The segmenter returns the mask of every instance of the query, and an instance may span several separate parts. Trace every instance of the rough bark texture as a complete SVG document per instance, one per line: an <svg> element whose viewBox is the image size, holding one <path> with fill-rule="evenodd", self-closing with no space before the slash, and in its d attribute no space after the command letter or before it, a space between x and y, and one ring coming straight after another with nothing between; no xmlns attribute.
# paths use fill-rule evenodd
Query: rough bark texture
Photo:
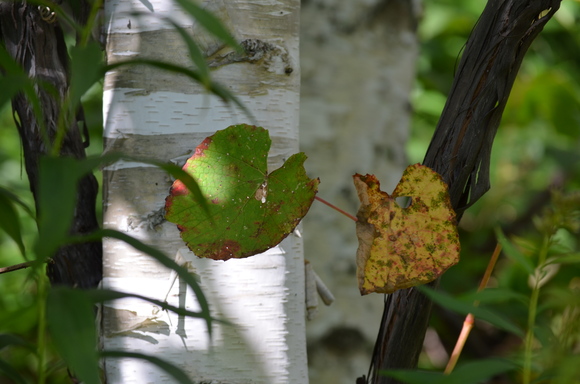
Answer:
<svg viewBox="0 0 580 384"><path fill-rule="evenodd" d="M478 200L490 188L489 168L492 143L515 78L527 49L559 7L561 0L489 0L467 43L446 104L423 163L441 174L449 186L452 203L460 218L463 211ZM378 375L377 370L414 368L417 364L431 309L431 303L416 290L412 288L395 292L387 298L381 327L372 363L373 372L369 382L376 383L398 383L396 380Z"/></svg>
<svg viewBox="0 0 580 384"><path fill-rule="evenodd" d="M300 148L309 156L305 166L311 176L320 177L319 196L354 214L360 204L350 176L355 173L373 173L380 178L383 189L392 191L408 161L404 151L409 130L411 111L409 98L415 79L415 65L419 51L416 27L421 9L417 0L377 0L363 1L341 0L310 0L302 2L300 43L302 68L300 120ZM336 297L336 301L328 307L319 300L317 317L307 323L308 357L310 382L346 384L368 369L369 359L379 327L383 304L383 295L368 295L362 298L357 287L355 256L358 243L355 234L355 223L319 202L315 202L304 221L305 256Z"/></svg>
<svg viewBox="0 0 580 384"><path fill-rule="evenodd" d="M30 181L30 188L37 202L38 163L40 158L50 150L47 141L51 143L55 136L63 99L65 98L69 88L68 56L62 31L57 21L52 23L42 19L38 6L3 1L0 5L0 18L1 38L8 53L22 68L29 77L37 81L47 83L56 89L56 94L48 92L40 83L36 89L41 105L46 132L42 132L41 126L36 119L29 101L21 92L12 99L13 112L22 142L26 170ZM59 249L48 265L47 272L52 284L62 284L84 288L95 287L101 279L102 271L102 253L100 241L66 246ZM94 175L88 175L79 181L74 221L69 232L74 235L81 235L94 231L98 226L95 213L95 203L98 186ZM84 143L78 124L78 117L69 122L60 155L81 158L85 157Z"/></svg>
<svg viewBox="0 0 580 384"><path fill-rule="evenodd" d="M123 162L104 169L104 226L122 231L162 250L170 257L184 257L197 274L214 316L229 320L232 325L216 324L210 340L203 320L175 316L141 301L116 301L105 306L102 342L105 348L141 351L161 357L184 369L196 383L263 384L307 383L302 239L293 234L264 254L224 262L198 258L186 249L176 225L163 220L163 208L172 182L165 172L142 164ZM246 50L245 56L234 54L170 0L110 0L105 2L107 41L107 59L109 63L135 58L157 59L192 68L187 47L178 33L163 21L162 17L172 17L195 38L213 68L212 77L225 86L253 112L258 124L269 130L272 143L268 163L272 170L298 150L298 118L299 92L298 37L299 1L293 0L211 0L199 3L219 17ZM130 66L107 73L104 85L105 131L105 152L114 151L166 161L188 155L208 136L233 124L246 123L249 119L243 112L210 95L198 84L182 76L143 66ZM104 240L104 286L143 294L163 300L170 287L171 272L146 255L119 241ZM106 375L109 383L173 382L168 374L137 360L106 359ZM170 303L197 309L198 303L194 295L177 282L167 298Z"/></svg>

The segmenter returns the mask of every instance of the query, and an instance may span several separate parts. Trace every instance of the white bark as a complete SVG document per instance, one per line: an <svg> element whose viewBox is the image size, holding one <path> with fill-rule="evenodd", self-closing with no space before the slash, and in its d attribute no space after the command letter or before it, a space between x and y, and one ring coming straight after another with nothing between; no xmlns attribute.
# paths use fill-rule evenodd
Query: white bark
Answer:
<svg viewBox="0 0 580 384"><path fill-rule="evenodd" d="M203 321L173 316L136 300L125 300L109 304L104 313L102 344L105 349L123 349L151 354L168 360L186 371L195 382L230 383L307 383L304 319L304 271L301 239L292 234L278 246L264 254L246 259L223 262L198 259L185 249L174 224L162 221L160 212L172 181L159 169L135 163L119 163L104 170L104 226L122 231L162 250L171 257L177 254L190 261L193 269L199 276L214 316L229 319L235 326L215 326L213 339L209 339ZM105 82L105 152L116 151L165 160L188 154L207 136L230 125L249 122L243 113L206 94L188 79L144 67L134 67L108 73ZM268 165L275 168L298 149L298 109L299 87L298 48L298 1L212 1L207 6L224 20L238 41L266 43L269 49L264 58L254 62L241 62L218 66L211 74L233 92L252 111L259 125L269 129L273 142ZM105 2L108 61L112 62L135 57L155 58L190 66L186 48L177 34L161 21L160 17L171 17L194 34L215 63L227 50L218 51L217 41L203 34L196 22L184 16L173 2L166 0L111 0ZM104 244L104 287L139 293L163 300L170 285L170 272L147 256L118 241L108 239ZM105 366L108 383L151 383L172 382L165 373L141 361L108 359ZM199 309L192 292L183 292L182 284L174 284L168 302L175 305L181 303L193 310ZM144 12L147 16L139 18L130 15L132 11Z"/></svg>
<svg viewBox="0 0 580 384"><path fill-rule="evenodd" d="M415 76L415 64L418 54L417 29L419 0L368 0L364 1L342 0L311 0L303 3L301 21L301 148L309 157L306 168L321 179L318 195L353 214L357 213L359 202L351 180L354 173L373 173L379 178L383 190L392 192L407 164L405 145L409 130L411 111L409 99ZM310 381L314 383L350 384L367 371L383 308L383 295L360 296L357 285L355 257L358 244L355 234L355 223L316 201L304 221L305 256L337 299L329 308L320 304L317 318L307 323Z"/></svg>

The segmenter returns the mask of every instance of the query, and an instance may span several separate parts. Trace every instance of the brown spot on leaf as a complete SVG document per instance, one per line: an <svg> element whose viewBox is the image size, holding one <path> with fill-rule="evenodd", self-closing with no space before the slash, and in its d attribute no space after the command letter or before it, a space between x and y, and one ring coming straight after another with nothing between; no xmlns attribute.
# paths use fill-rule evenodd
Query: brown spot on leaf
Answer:
<svg viewBox="0 0 580 384"><path fill-rule="evenodd" d="M259 201L261 201L262 204L266 202L267 192L267 181L263 183L262 183L260 187L256 190L254 198Z"/></svg>
<svg viewBox="0 0 580 384"><path fill-rule="evenodd" d="M240 250L240 245L238 242L231 240L227 240L223 242L223 243L220 249L215 253L208 257L215 260L228 260L232 258L241 257L238 254Z"/></svg>

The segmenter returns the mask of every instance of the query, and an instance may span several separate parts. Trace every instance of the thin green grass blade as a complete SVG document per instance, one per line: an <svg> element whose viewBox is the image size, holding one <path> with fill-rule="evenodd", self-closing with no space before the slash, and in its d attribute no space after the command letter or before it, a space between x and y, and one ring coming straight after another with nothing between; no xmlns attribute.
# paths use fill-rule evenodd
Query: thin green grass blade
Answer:
<svg viewBox="0 0 580 384"><path fill-rule="evenodd" d="M155 365L163 370L172 376L176 380L181 384L194 384L194 382L188 377L186 373L176 366L164 360L154 356L135 352L119 351L113 351L109 350L100 352L101 357L108 358L132 358L144 360L149 362Z"/></svg>

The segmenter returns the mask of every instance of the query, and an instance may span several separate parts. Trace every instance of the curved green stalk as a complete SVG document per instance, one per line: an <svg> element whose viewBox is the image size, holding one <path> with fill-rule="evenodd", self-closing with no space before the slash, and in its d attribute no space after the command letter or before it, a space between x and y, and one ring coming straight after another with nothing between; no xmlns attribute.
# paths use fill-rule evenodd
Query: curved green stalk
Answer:
<svg viewBox="0 0 580 384"><path fill-rule="evenodd" d="M541 279L538 276L535 280L530 299L528 317L527 331L525 339L524 359L523 378L523 384L530 384L531 380L532 362L535 322L539 297ZM543 240L538 259L538 268L541 268L544 264L547 258L549 241L550 238L548 234L545 234Z"/></svg>

